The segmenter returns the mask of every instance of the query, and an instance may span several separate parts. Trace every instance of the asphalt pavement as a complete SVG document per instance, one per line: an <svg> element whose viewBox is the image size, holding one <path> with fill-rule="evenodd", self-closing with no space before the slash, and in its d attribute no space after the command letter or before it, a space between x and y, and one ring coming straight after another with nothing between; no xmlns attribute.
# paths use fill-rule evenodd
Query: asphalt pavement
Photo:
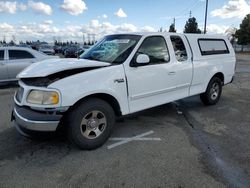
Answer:
<svg viewBox="0 0 250 188"><path fill-rule="evenodd" d="M221 99L217 105L206 107L200 101L198 96L191 97L141 112L125 118L123 122L117 122L110 140L100 148L93 151L81 151L70 144L64 136L58 135L46 140L33 141L19 135L10 121L11 112L13 105L13 97L16 87L0 86L0 93L0 187L76 187L102 187L106 188L115 187L171 187L175 188L198 187L250 187L250 76L250 55L237 55L237 66L235 79L233 83L224 87Z"/></svg>

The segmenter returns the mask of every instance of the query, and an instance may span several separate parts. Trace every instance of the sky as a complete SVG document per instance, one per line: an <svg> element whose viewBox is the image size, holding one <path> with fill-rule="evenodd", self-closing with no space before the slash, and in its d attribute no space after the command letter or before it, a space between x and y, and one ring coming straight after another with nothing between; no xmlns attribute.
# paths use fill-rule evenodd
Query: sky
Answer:
<svg viewBox="0 0 250 188"><path fill-rule="evenodd" d="M146 32L158 31L162 26L163 30L168 30L174 19L176 20L176 28L178 33L182 33L185 24L189 17L191 12L191 16L197 19L200 29L203 30L204 26L204 16L206 0L177 0L173 1L167 0L18 0L0 0L0 40L4 39L9 40L13 39L17 41L34 40L51 41L55 40L64 41L69 40L81 42L89 39L96 40L106 34L143 31ZM244 17L250 13L250 1L246 0L208 0L208 33L218 33L223 34L231 28L238 27Z"/></svg>

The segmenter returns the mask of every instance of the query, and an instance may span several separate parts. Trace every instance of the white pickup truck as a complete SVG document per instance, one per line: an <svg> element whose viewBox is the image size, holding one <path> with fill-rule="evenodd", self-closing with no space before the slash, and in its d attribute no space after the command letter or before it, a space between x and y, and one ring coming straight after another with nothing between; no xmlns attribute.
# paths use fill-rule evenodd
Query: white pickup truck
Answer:
<svg viewBox="0 0 250 188"><path fill-rule="evenodd" d="M191 96L199 94L202 101L205 105L212 105L217 103L222 93L222 86L232 82L234 76L236 60L234 50L226 37L195 34L155 33L134 33L132 34L119 34L106 36L78 59L51 59L33 64L18 75L20 88L16 93L14 98L15 102L12 118L18 131L23 135L31 137L38 132L48 132L55 131L62 127L66 127L68 135L71 141L82 149L93 149L99 147L107 140L111 133L116 117L122 116L160 105Z"/></svg>

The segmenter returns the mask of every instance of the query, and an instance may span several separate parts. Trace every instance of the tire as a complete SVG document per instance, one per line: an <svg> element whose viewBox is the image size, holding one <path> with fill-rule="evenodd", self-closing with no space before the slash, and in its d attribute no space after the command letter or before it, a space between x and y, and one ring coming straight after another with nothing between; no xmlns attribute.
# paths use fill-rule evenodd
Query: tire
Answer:
<svg viewBox="0 0 250 188"><path fill-rule="evenodd" d="M112 131L114 125L115 119L115 114L113 108L106 102L100 99L96 98L91 98L82 102L74 107L70 112L67 120L68 124L68 136L71 142L77 146L81 149L91 150L97 148L101 146L106 142L110 135Z"/></svg>
<svg viewBox="0 0 250 188"><path fill-rule="evenodd" d="M214 105L219 101L222 91L222 83L221 79L217 77L213 77L210 81L206 90L206 92L201 94L200 97L200 98L203 103L203 104L208 105Z"/></svg>

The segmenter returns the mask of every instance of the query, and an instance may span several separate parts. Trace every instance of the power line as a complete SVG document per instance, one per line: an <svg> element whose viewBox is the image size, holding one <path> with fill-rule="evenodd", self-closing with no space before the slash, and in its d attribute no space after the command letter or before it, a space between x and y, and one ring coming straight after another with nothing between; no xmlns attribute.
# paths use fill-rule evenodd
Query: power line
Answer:
<svg viewBox="0 0 250 188"><path fill-rule="evenodd" d="M182 14L178 14L181 15L188 15L189 13L189 11L195 12L193 11L198 10L194 8L198 7L202 5L202 1L198 0L197 0L195 1L190 5L192 6L189 6L182 11Z"/></svg>
<svg viewBox="0 0 250 188"><path fill-rule="evenodd" d="M185 8L178 14L177 15L176 17L182 16L185 12L186 15L187 11L190 11L192 8L194 6L200 2L200 0L195 0L190 4L192 5Z"/></svg>
<svg viewBox="0 0 250 188"><path fill-rule="evenodd" d="M201 2L192 8L192 12L197 12L195 11L200 10L198 8L203 5L202 1L199 1Z"/></svg>
<svg viewBox="0 0 250 188"><path fill-rule="evenodd" d="M201 6L202 1L200 0L196 0L192 1L189 5L190 6L188 6L181 11L178 13L180 14L176 14L178 15L174 17L176 22L177 19L184 19L184 15L187 16L188 14L190 19L192 16L192 10L198 6Z"/></svg>

